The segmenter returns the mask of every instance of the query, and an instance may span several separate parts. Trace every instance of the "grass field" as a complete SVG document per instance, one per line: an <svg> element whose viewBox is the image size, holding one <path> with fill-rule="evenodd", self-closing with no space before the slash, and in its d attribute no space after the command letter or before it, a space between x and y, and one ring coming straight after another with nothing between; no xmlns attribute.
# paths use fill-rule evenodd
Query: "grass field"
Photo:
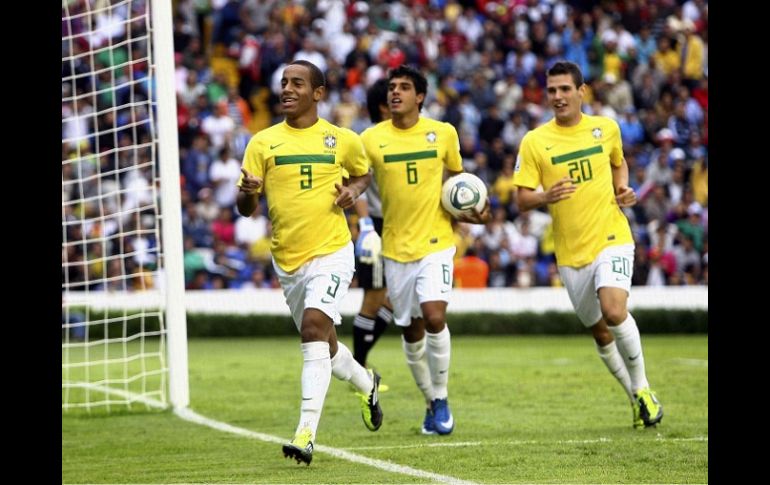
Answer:
<svg viewBox="0 0 770 485"><path fill-rule="evenodd" d="M282 456L280 444L216 430L180 419L170 412L144 411L83 414L82 410L62 413L62 483L438 483L701 483L708 483L708 336L643 336L648 377L665 408L665 416L659 427L633 431L627 398L599 359L589 336L566 337L524 336L454 337L449 393L457 428L450 436L422 436L419 431L425 407L413 381L393 328L369 356L391 389L380 396L386 420L378 433L369 432L362 423L357 399L348 384L332 379L318 432L312 466L298 465ZM198 339L189 341L191 408L200 415L241 429L289 440L299 416L301 356L298 337L250 339ZM427 478L399 472L408 468L374 466L345 460L337 450L436 475Z"/></svg>

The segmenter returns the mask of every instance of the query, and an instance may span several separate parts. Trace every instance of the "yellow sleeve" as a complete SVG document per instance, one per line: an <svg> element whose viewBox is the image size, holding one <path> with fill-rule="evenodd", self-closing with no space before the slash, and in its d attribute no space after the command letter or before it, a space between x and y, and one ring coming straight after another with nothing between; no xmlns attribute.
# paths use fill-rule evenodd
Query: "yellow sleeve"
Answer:
<svg viewBox="0 0 770 485"><path fill-rule="evenodd" d="M355 177L359 177L367 174L369 170L369 163L364 151L364 147L360 137L354 132L347 129L343 129L347 141L345 157L342 163L344 169L348 170L349 174Z"/></svg>
<svg viewBox="0 0 770 485"><path fill-rule="evenodd" d="M611 127L612 125L613 136L611 137L610 158L610 162L612 166L617 167L621 167L623 158L622 139L621 134L619 126L616 121L610 119Z"/></svg>
<svg viewBox="0 0 770 485"><path fill-rule="evenodd" d="M517 186L535 189L542 183L542 178L541 169L538 160L533 141L532 132L528 132L524 137L521 142L514 170L514 176L513 183Z"/></svg>
<svg viewBox="0 0 770 485"><path fill-rule="evenodd" d="M444 123L447 131L447 144L448 142L446 159L444 161L446 167L449 171L456 172L463 172L462 159L460 149L459 137L455 128L450 123Z"/></svg>
<svg viewBox="0 0 770 485"><path fill-rule="evenodd" d="M242 167L251 174L261 178L264 180L265 176L265 165L262 152L263 144L255 135L249 142L244 153L244 159L242 163ZM243 174L242 172L236 185L240 187L242 184ZM262 193L264 185L256 192Z"/></svg>
<svg viewBox="0 0 770 485"><path fill-rule="evenodd" d="M367 159L368 166L373 168L374 163L373 162L373 152L370 148L371 131L371 127L363 131L360 136L364 151L364 154Z"/></svg>

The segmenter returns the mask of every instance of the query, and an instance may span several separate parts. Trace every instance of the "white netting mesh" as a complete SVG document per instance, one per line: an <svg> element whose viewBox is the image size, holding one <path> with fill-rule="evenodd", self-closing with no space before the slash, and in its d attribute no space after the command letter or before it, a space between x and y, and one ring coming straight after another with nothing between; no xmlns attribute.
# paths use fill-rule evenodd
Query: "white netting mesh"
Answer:
<svg viewBox="0 0 770 485"><path fill-rule="evenodd" d="M163 288L162 273L159 190L160 182L157 153L155 75L151 37L152 30L149 2L145 0L62 0L62 409L126 406L150 400L166 403L165 331L162 296L153 308L131 310L130 300L119 310L97 311L83 304L86 299L102 292L125 294Z"/></svg>

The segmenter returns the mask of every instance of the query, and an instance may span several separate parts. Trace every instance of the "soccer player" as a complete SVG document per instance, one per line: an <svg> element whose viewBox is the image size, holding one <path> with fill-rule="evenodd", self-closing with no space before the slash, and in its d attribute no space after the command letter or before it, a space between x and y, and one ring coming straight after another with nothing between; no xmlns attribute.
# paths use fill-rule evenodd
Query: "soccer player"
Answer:
<svg viewBox="0 0 770 485"><path fill-rule="evenodd" d="M451 218L441 206L440 197L445 167L452 175L462 171L457 131L451 125L419 116L427 91L427 81L420 71L403 65L389 72L387 99L392 118L367 129L361 136L382 196L383 227L382 248L389 297L394 309L394 321L402 330L403 347L408 364L418 387L424 395L427 408L422 428L424 434L450 434L454 428L454 420L448 404L448 374L450 363L450 333L445 320L447 304L452 285L453 259L455 249ZM488 204L484 211L468 216L468 222L478 222L489 217Z"/></svg>
<svg viewBox="0 0 770 485"><path fill-rule="evenodd" d="M383 416L378 399L379 375L365 369L355 361L347 347L338 341L334 325L342 323L338 305L347 292L354 273L353 246L343 210L353 206L355 200L366 188L371 177L360 139L353 131L337 127L317 115L317 105L326 91L324 75L313 63L301 60L290 63L282 72L280 101L286 120L258 133L250 140L245 152L237 204L240 213L250 217L258 208L259 195L264 191L274 232L271 247L273 263L294 321L301 335L301 348L304 359L301 380L302 399L300 417L293 441L282 446L284 455L309 465L312 459L313 444L331 375L351 383L360 391L362 414L365 425L373 432L380 428ZM350 173L349 185L342 185L342 168Z"/></svg>
<svg viewBox="0 0 770 485"><path fill-rule="evenodd" d="M380 193L374 179L364 193L356 200L355 208L359 218L359 235L355 244L356 262L356 269L359 285L365 291L361 308L353 323L353 356L358 363L367 368L368 353L393 319L392 308L386 297L386 289L381 251L381 237L383 224ZM387 102L387 79L379 79L367 91L367 107L371 121L376 124L391 117ZM380 384L380 392L387 390L387 386Z"/></svg>
<svg viewBox="0 0 770 485"><path fill-rule="evenodd" d="M628 168L623 156L620 132L617 122L602 116L590 116L580 112L585 90L583 76L578 66L570 62L557 62L547 71L547 98L554 111L554 119L531 131L523 138L514 172L514 183L518 188L518 202L520 210L524 211L547 205L552 215L556 257L560 274L578 316L583 324L591 329L601 359L626 391L632 404L634 429L655 425L662 419L663 410L647 380L639 330L634 319L627 309L627 300L630 289L634 255L634 244L629 224L621 209L636 204L636 195L628 185ZM542 185L543 191L535 190Z"/></svg>

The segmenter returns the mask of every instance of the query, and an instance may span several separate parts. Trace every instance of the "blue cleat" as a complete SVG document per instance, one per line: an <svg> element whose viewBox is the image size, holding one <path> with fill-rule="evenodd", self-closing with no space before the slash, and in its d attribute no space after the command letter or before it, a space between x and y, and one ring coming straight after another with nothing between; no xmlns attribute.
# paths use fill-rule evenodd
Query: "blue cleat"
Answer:
<svg viewBox="0 0 770 485"><path fill-rule="evenodd" d="M434 418L432 410L429 407L426 411L424 420L421 431L425 435L433 435L437 434L434 425Z"/></svg>
<svg viewBox="0 0 770 485"><path fill-rule="evenodd" d="M432 410L434 417L433 423L435 431L439 434L442 435L450 434L454 428L454 419L448 405L448 398L442 399L434 399L431 403Z"/></svg>

